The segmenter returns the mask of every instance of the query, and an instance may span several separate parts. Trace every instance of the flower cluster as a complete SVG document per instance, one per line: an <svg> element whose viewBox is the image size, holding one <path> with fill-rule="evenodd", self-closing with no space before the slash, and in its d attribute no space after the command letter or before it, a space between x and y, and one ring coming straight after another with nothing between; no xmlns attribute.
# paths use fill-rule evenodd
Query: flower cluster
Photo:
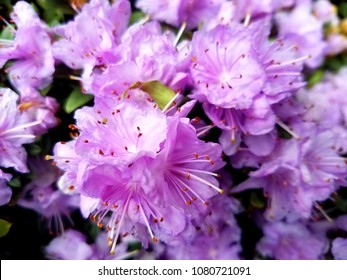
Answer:
<svg viewBox="0 0 347 280"><path fill-rule="evenodd" d="M347 121L346 85L347 67L343 67L336 73L327 70L329 57L342 54L347 48L345 21L339 18L336 7L327 0L253 1L204 0L200 1L116 0L90 0L72 4L73 11L65 6L61 11L75 13L67 23L58 18L48 24L41 19L31 4L19 0L13 7L10 23L1 17L6 26L0 37L0 66L4 71L4 81L0 93L0 205L14 204L34 211L48 221L51 234L63 234L45 243L45 258L70 259L112 259L131 258L210 259L269 258L280 259L322 259L330 254L337 259L347 259L345 215L347 211L341 206L346 200L343 189L346 185ZM251 240L258 255L250 256L244 247L247 228L244 224L246 219L252 219L252 225L262 233ZM92 230L72 229L76 220L90 217ZM23 187L13 191L18 178ZM333 232L336 237L329 243L328 232ZM69 96L61 89L74 88Z"/></svg>

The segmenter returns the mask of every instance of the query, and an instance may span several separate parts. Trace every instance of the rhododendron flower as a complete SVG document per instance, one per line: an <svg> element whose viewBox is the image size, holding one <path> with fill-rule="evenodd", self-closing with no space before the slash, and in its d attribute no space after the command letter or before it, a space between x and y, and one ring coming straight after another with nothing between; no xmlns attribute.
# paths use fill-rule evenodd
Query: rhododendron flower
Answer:
<svg viewBox="0 0 347 280"><path fill-rule="evenodd" d="M3 67L7 60L14 60L13 64L5 70L9 73L9 78L13 85L19 90L24 89L29 87L39 89L46 87L51 82L53 73L55 69L51 46L51 38L48 31L48 27L45 23L41 22L33 8L29 3L22 1L18 1L14 7L11 17L17 26L17 31L11 27L14 34L14 40L6 40L0 39L0 67Z"/></svg>
<svg viewBox="0 0 347 280"><path fill-rule="evenodd" d="M68 221L72 220L69 216L71 211L79 206L79 196L74 196L66 195L59 190L55 185L57 179L59 175L59 171L56 167L51 165L42 158L30 158L28 163L31 171L35 177L31 182L25 185L18 203L21 207L32 209L47 219L49 226L49 231L61 233L64 231L64 226L63 221L67 219Z"/></svg>
<svg viewBox="0 0 347 280"><path fill-rule="evenodd" d="M206 143L198 139L194 128L184 116L194 102L182 108L182 112L168 117L150 100L131 95L116 102L111 98L109 103L97 102L93 108L83 108L76 112L77 128L81 131L76 141L66 149L56 149L56 153L52 158L57 161L58 166L76 178L76 189L85 197L92 198L89 211L92 217L101 226L108 228L112 253L120 235L134 234L147 247L148 238L142 232L147 229L153 241L175 242L184 241L179 235L188 227L189 221L206 214L209 199L222 191L218 186L218 182L214 177L220 176L214 172L224 165L221 159L221 150L218 144ZM72 148L74 150L69 158L66 152ZM105 221L104 219L109 212L112 216ZM78 169L73 171L69 164ZM61 147L67 144L60 144Z"/></svg>
<svg viewBox="0 0 347 280"><path fill-rule="evenodd" d="M317 68L322 62L326 49L326 43L323 37L323 22L316 18L312 13L312 5L311 1L302 1L296 5L292 11L288 12L281 12L276 15L276 20L278 24L280 37L285 37L294 45L298 46L302 56L310 55L310 59L306 60L305 63L309 68ZM291 25L287 23L291 21Z"/></svg>
<svg viewBox="0 0 347 280"><path fill-rule="evenodd" d="M106 65L100 70L95 70L85 84L91 83L91 89L95 96L121 96L129 87L138 82L147 82L157 80L171 88L176 92L183 92L186 82L188 76L186 67L181 62L180 54L175 46L173 33L168 31L163 33L158 22L151 22L143 24L136 24L130 27L124 34L120 43L116 49L117 59L111 64Z"/></svg>
<svg viewBox="0 0 347 280"><path fill-rule="evenodd" d="M29 115L18 108L18 102L19 96L9 89L1 88L0 91L0 106L1 110L0 121L0 151L1 155L0 160L0 166L5 168L12 167L18 171L23 173L28 172L26 161L27 155L25 150L21 145L34 142L35 136L32 131L33 127L41 123L41 120L32 121Z"/></svg>
<svg viewBox="0 0 347 280"><path fill-rule="evenodd" d="M195 33L192 42L192 59L191 72L196 88L191 97L203 102L207 101L216 106L224 108L246 109L251 106L254 97L260 92L264 82L264 73L258 60L252 45L252 38L250 33L240 25L235 24L232 28L228 26L219 26L207 32L199 31Z"/></svg>
<svg viewBox="0 0 347 280"><path fill-rule="evenodd" d="M0 206L7 204L10 200L12 195L12 191L10 187L7 186L6 182L10 180L12 176L9 174L4 173L0 168Z"/></svg>
<svg viewBox="0 0 347 280"><path fill-rule="evenodd" d="M346 260L347 258L347 239L345 238L336 238L332 243L332 253L335 259L338 260Z"/></svg>
<svg viewBox="0 0 347 280"><path fill-rule="evenodd" d="M272 258L280 260L313 260L322 258L327 248L327 239L322 235L318 235L313 232L302 223L289 223L277 222L264 225L264 236L260 241L257 246L258 251L263 255Z"/></svg>
<svg viewBox="0 0 347 280"><path fill-rule="evenodd" d="M163 21L174 26L178 27L184 23L186 23L187 27L191 29L198 27L199 24L204 23L208 19L214 16L219 10L222 3L227 2L224 0L193 0L189 1L181 0L168 1L148 0L138 0L135 5L156 20Z"/></svg>
<svg viewBox="0 0 347 280"><path fill-rule="evenodd" d="M328 198L331 193L335 191L338 185L346 185L345 176L347 169L344 159L340 157L334 147L335 139L334 133L329 131L317 132L313 128L305 135L303 131L301 132L303 137L301 140L293 139L279 141L275 149L268 157L258 159L262 164L259 169L250 173L250 178L236 187L235 191L245 190L251 188L263 188L265 196L268 197L268 205L266 217L270 219L279 220L285 217L289 220L295 220L299 218L306 218L310 217L312 208L316 201L322 201Z"/></svg>
<svg viewBox="0 0 347 280"><path fill-rule="evenodd" d="M93 0L88 4L84 5L81 12L70 22L65 25L56 27L55 32L62 38L53 44L53 50L54 58L63 62L73 69L82 69L102 65L106 62L114 59L113 51L116 45L120 41L120 37L127 27L130 15L130 3L126 0L117 1L111 5L107 1Z"/></svg>

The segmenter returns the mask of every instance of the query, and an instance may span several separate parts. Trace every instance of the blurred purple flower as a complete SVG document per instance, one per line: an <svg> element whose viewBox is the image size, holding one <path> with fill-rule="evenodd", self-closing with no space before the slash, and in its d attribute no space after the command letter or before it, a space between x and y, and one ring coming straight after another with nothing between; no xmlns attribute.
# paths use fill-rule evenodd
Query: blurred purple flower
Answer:
<svg viewBox="0 0 347 280"><path fill-rule="evenodd" d="M345 238L336 238L332 243L332 253L335 259L338 260L347 260L347 239Z"/></svg>
<svg viewBox="0 0 347 280"><path fill-rule="evenodd" d="M311 57L304 62L309 68L316 68L320 66L324 58L326 47L326 42L324 41L323 26L323 22L317 19L312 13L312 4L310 0L305 0L297 4L291 12L278 12L275 18L278 26L280 36L285 38L292 44L298 47L299 51L302 56L308 56ZM289 21L292 24L288 24Z"/></svg>
<svg viewBox="0 0 347 280"><path fill-rule="evenodd" d="M64 234L53 239L45 248L45 253L48 258L64 260L84 260L91 259L93 254L93 250L91 246L86 243L86 237L82 233L75 230L66 230Z"/></svg>
<svg viewBox="0 0 347 280"><path fill-rule="evenodd" d="M136 7L149 14L153 19L166 22L177 27L181 26L184 22L187 24L187 28L192 29L197 27L201 24L215 16L218 12L222 3L227 2L224 0L192 0L188 1L182 0L167 1L151 0L138 0L136 3Z"/></svg>
<svg viewBox="0 0 347 280"><path fill-rule="evenodd" d="M263 227L264 235L257 245L257 250L264 256L279 260L313 260L322 259L327 250L327 240L323 235L319 235L312 232L302 223L291 223L278 222L274 223L268 223Z"/></svg>
<svg viewBox="0 0 347 280"><path fill-rule="evenodd" d="M8 187L6 182L10 180L12 176L12 175L4 173L0 168L0 206L7 204L10 200L12 195L12 191L10 187L9 186Z"/></svg>
<svg viewBox="0 0 347 280"><path fill-rule="evenodd" d="M335 142L334 133L328 131L318 132L313 129L301 133L302 139L280 140L272 153L268 157L258 159L262 164L259 169L250 173L250 178L236 187L235 191L256 188L264 188L264 196L268 197L268 204L266 215L267 219L279 220L285 217L291 221L301 218L306 218L310 217L312 208L316 201L323 201L341 185L346 185L345 178L347 167L344 160L336 151L333 147Z"/></svg>
<svg viewBox="0 0 347 280"><path fill-rule="evenodd" d="M55 183L60 173L59 170L48 162L41 158L30 158L28 164L33 175L34 175L34 179L24 187L20 198L18 202L20 206L34 210L45 218L46 218L49 223L49 228L51 232L64 232L64 227L63 220L71 221L70 214L73 209L77 209L79 204L79 196L64 195L58 188L57 190Z"/></svg>
<svg viewBox="0 0 347 280"><path fill-rule="evenodd" d="M184 246L167 246L165 254L166 258L173 259L189 259L193 260L202 259L217 259L221 260L225 259L238 259L240 258L239 254L241 250L240 242L241 236L241 232L238 226L234 215L240 211L240 207L236 200L225 196L221 197L215 197L211 200L212 206L210 212L203 221L193 222L193 234L188 243Z"/></svg>

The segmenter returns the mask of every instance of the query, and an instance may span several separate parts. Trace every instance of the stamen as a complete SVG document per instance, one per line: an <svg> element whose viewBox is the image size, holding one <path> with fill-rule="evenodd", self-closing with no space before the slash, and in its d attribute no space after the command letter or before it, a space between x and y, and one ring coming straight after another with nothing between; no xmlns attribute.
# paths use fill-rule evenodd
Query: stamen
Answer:
<svg viewBox="0 0 347 280"><path fill-rule="evenodd" d="M198 139L199 138L202 136L205 136L213 127L214 129L214 125L209 125L196 129Z"/></svg>
<svg viewBox="0 0 347 280"><path fill-rule="evenodd" d="M223 195L224 191L225 190L221 189L210 182L199 177L193 174L190 174L190 178L194 178L195 180L207 185L219 192L221 195L222 193ZM179 170L173 170L176 172L186 175L186 172Z"/></svg>
<svg viewBox="0 0 347 280"><path fill-rule="evenodd" d="M5 135L12 132L23 129L27 128L41 124L42 124L42 120L38 120L40 121L36 121L32 122L17 126L13 128L0 132L0 135Z"/></svg>
<svg viewBox="0 0 347 280"><path fill-rule="evenodd" d="M333 222L332 217L331 219L321 206L317 203L316 204L315 202L314 207L320 211L321 213L326 219L328 221L331 223Z"/></svg>
<svg viewBox="0 0 347 280"><path fill-rule="evenodd" d="M220 174L215 173L207 171L197 169L183 168L182 168L180 169L192 172L200 173L214 176L218 178L222 177L220 175Z"/></svg>
<svg viewBox="0 0 347 280"><path fill-rule="evenodd" d="M155 241L155 243L158 242L158 240L153 234L152 230L150 226L147 218L144 212L141 203L139 209L143 218L149 233L154 243Z"/></svg>
<svg viewBox="0 0 347 280"><path fill-rule="evenodd" d="M249 26L251 18L251 13L252 12L248 11L245 18L244 22L244 26L246 27Z"/></svg>
<svg viewBox="0 0 347 280"><path fill-rule="evenodd" d="M302 139L301 138L296 132L289 128L286 124L279 120L277 120L277 124L283 129L296 139L298 140Z"/></svg>
<svg viewBox="0 0 347 280"><path fill-rule="evenodd" d="M15 43L11 40L4 39L0 39L0 46L9 47L13 46L14 44Z"/></svg>
<svg viewBox="0 0 347 280"><path fill-rule="evenodd" d="M16 134L18 135L14 135L6 137L6 139L10 139L23 138L31 139L35 139L36 137L35 135L31 135L27 134L20 135Z"/></svg>
<svg viewBox="0 0 347 280"><path fill-rule="evenodd" d="M6 26L10 28L12 32L16 33L16 31L14 27L4 18L0 15L0 20L2 20L6 25Z"/></svg>
<svg viewBox="0 0 347 280"><path fill-rule="evenodd" d="M187 24L185 23L187 22L183 22L176 36L174 43L174 47L176 47L182 35L183 34Z"/></svg>
<svg viewBox="0 0 347 280"><path fill-rule="evenodd" d="M176 93L172 99L168 102L162 110L162 112L163 112L165 113L175 101L180 94L181 93Z"/></svg>
<svg viewBox="0 0 347 280"><path fill-rule="evenodd" d="M115 248L120 232L121 227L126 213L128 209L128 205L130 201L130 199L132 195L132 191L131 190L128 196L124 206L122 212L118 227L117 228L115 237L113 239L112 248L111 246L110 254L115 254Z"/></svg>
<svg viewBox="0 0 347 280"><path fill-rule="evenodd" d="M186 191L188 190L194 195L203 203L205 203L205 200L201 199L203 198L188 186L190 185L188 185L182 180L178 178L176 179L184 186L184 190L182 191ZM189 199L194 200L195 200L197 199L191 198Z"/></svg>
<svg viewBox="0 0 347 280"><path fill-rule="evenodd" d="M310 59L311 57L311 55L308 55L295 59L284 62L274 62L267 68L271 68L271 69L279 67L285 66L306 60L306 59Z"/></svg>
<svg viewBox="0 0 347 280"><path fill-rule="evenodd" d="M80 77L76 76L72 75L67 76L69 77L69 79L82 82L83 81L82 77Z"/></svg>

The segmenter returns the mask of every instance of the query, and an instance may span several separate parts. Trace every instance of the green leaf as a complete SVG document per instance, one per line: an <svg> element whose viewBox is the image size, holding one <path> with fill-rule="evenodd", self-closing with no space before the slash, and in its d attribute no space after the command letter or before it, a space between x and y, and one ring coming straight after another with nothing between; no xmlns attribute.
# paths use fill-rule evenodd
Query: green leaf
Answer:
<svg viewBox="0 0 347 280"><path fill-rule="evenodd" d="M149 94L153 100L157 103L160 109L162 109L172 100L175 95L175 92L171 89L162 84L161 82L157 81L149 81L151 82L146 82L141 84L140 89Z"/></svg>
<svg viewBox="0 0 347 280"><path fill-rule="evenodd" d="M323 69L319 69L313 73L308 79L308 87L312 87L316 84L321 81L324 75L324 73Z"/></svg>
<svg viewBox="0 0 347 280"><path fill-rule="evenodd" d="M53 86L51 83L50 85L40 91L41 95L46 96L49 92Z"/></svg>
<svg viewBox="0 0 347 280"><path fill-rule="evenodd" d="M347 212L347 200L342 198L341 196L338 196L336 200L336 205L338 209L345 213Z"/></svg>
<svg viewBox="0 0 347 280"><path fill-rule="evenodd" d="M6 235L9 231L12 225L11 223L5 220L1 219L0 220L0 237L2 237Z"/></svg>
<svg viewBox="0 0 347 280"><path fill-rule="evenodd" d="M75 110L80 107L84 105L93 99L93 95L87 94L82 93L80 89L81 88L76 87L70 94L68 98L67 98L63 107L65 112L68 114L72 113Z"/></svg>
<svg viewBox="0 0 347 280"><path fill-rule="evenodd" d="M35 156L39 155L40 154L42 150L40 146L36 144L33 144L29 146L29 151L28 151L30 155Z"/></svg>
<svg viewBox="0 0 347 280"><path fill-rule="evenodd" d="M21 186L22 185L20 180L19 177L13 177L8 183L9 186L16 188L20 188Z"/></svg>
<svg viewBox="0 0 347 280"><path fill-rule="evenodd" d="M137 22L144 18L145 16L146 15L142 12L140 11L136 11L132 13L130 19L130 25L132 25Z"/></svg>
<svg viewBox="0 0 347 280"><path fill-rule="evenodd" d="M36 0L39 5L44 11L44 18L48 25L53 26L59 24L61 19L63 19L64 15L64 14L69 15L74 15L75 13L71 7L64 1L58 0Z"/></svg>
<svg viewBox="0 0 347 280"><path fill-rule="evenodd" d="M263 197L260 197L257 193L253 192L251 194L250 200L250 204L255 208L264 208L266 204L265 205L265 201Z"/></svg>
<svg viewBox="0 0 347 280"><path fill-rule="evenodd" d="M0 34L0 38L3 39L8 40L12 40L14 36L13 30L10 26L6 26L2 31Z"/></svg>
<svg viewBox="0 0 347 280"><path fill-rule="evenodd" d="M346 18L347 16L347 3L340 3L338 7L338 11L339 15L343 18Z"/></svg>
<svg viewBox="0 0 347 280"><path fill-rule="evenodd" d="M75 12L67 2L59 0L37 0L38 5L44 10L48 10L46 11L53 10L57 10L62 13L70 15L74 15L75 13Z"/></svg>

